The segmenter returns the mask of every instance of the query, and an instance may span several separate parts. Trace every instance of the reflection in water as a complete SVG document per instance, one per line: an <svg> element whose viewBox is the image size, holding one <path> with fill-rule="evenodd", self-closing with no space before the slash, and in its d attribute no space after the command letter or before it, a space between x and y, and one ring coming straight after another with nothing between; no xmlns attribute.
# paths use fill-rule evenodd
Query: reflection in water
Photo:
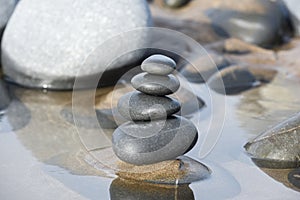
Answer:
<svg viewBox="0 0 300 200"><path fill-rule="evenodd" d="M181 185L173 186L165 185L145 184L147 183L134 182L117 178L111 183L110 190L110 194L111 200L155 200L173 200L171 199L178 200L195 200L193 192L188 185Z"/></svg>
<svg viewBox="0 0 300 200"><path fill-rule="evenodd" d="M30 111L18 98L15 94L15 92L16 88L12 86L8 87L8 91L3 91L2 82L0 82L0 96L2 96L0 100L0 104L5 103L6 106L2 113L0 117L0 133L15 131L20 129L24 127L29 123L31 119L31 115ZM3 95L6 95L5 99L2 99ZM0 109L0 114L1 112L1 107ZM6 90L6 85L5 88Z"/></svg>
<svg viewBox="0 0 300 200"><path fill-rule="evenodd" d="M286 78L285 74L279 73L274 77L272 82L263 86L249 91L242 94L240 98L240 102L236 111L237 115L239 116L240 126L244 129L250 134L256 135L264 131L269 127L274 125L284 120L295 113L300 110L300 93L298 92L300 83L299 80L292 80Z"/></svg>

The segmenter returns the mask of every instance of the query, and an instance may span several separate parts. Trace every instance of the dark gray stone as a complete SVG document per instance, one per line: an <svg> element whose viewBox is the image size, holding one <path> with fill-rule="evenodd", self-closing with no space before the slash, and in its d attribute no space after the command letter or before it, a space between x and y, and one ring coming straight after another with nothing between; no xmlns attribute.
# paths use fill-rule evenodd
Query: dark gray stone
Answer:
<svg viewBox="0 0 300 200"><path fill-rule="evenodd" d="M179 8L184 6L190 2L192 0L164 0L164 4L168 7L173 8Z"/></svg>
<svg viewBox="0 0 300 200"><path fill-rule="evenodd" d="M2 64L5 75L9 77L15 82L19 84L31 87L36 87L60 89L72 89L73 87L75 78L83 78L87 80L86 83L96 74L107 72L105 76L110 78L105 80L117 78L123 70L123 68L135 62L139 62L144 55L145 51L137 51L125 54L111 63L111 55L119 56L123 48L115 48L120 44L120 40L111 40L109 44L104 49L99 47L112 36L137 28L150 26L152 22L148 6L146 1L134 0L126 2L121 0L97 1L86 2L81 0L23 0L18 3L17 8L11 17L3 35L2 46ZM124 46L131 46L127 48L138 48L147 44L147 33L141 31L135 33L134 37L128 37L121 42ZM108 62L112 64L107 66Z"/></svg>
<svg viewBox="0 0 300 200"><path fill-rule="evenodd" d="M176 92L179 88L180 87L180 83L178 79L173 75L162 76L158 75L154 75L146 73L142 73L133 77L131 81L133 87L138 90L144 93L152 95L162 96L172 94Z"/></svg>
<svg viewBox="0 0 300 200"><path fill-rule="evenodd" d="M142 70L151 74L160 75L167 75L173 72L176 68L176 64L174 60L166 56L158 54L154 55L153 55L144 60L142 64L141 63L141 68Z"/></svg>
<svg viewBox="0 0 300 200"><path fill-rule="evenodd" d="M10 97L9 93L8 93L6 85L4 84L2 80L0 80L0 111L5 109L6 108L7 108L10 103L10 99L11 101Z"/></svg>
<svg viewBox="0 0 300 200"><path fill-rule="evenodd" d="M212 23L215 30L217 34L227 37L234 37L259 46L270 48L277 45L281 44L287 37L291 35L291 29L290 24L283 7L282 4L277 1L261 0L254 0L266 11L263 13L249 13L236 11L232 10L222 9L211 10L208 15L212 19Z"/></svg>
<svg viewBox="0 0 300 200"><path fill-rule="evenodd" d="M300 112L298 114L283 122L263 133L245 145L246 151L250 154L252 159L258 166L268 168L294 168L300 166L299 156L300 148L299 142L300 134Z"/></svg>
<svg viewBox="0 0 300 200"><path fill-rule="evenodd" d="M162 119L172 115L180 110L180 103L176 100L172 98L166 97L161 97L153 96L134 91L126 94L119 99L118 104L118 110L121 115L127 119L134 121L141 120Z"/></svg>
<svg viewBox="0 0 300 200"><path fill-rule="evenodd" d="M194 146L197 140L197 130L193 123L183 117L173 116L166 120L159 120L148 122L128 122L118 127L113 134L112 140L114 153L122 160L128 163L139 165L151 164L167 160L174 159L179 156L184 154Z"/></svg>
<svg viewBox="0 0 300 200"><path fill-rule="evenodd" d="M222 56L215 53L210 53L207 55L202 56L196 60L195 61L195 66L189 63L181 69L180 73L191 82L198 83L203 83L206 81L205 78L207 79L214 74L218 70L220 70L230 65L229 61L225 58Z"/></svg>
<svg viewBox="0 0 300 200"><path fill-rule="evenodd" d="M222 70L218 73L214 74L208 81L208 86L215 91L219 93L224 94L232 95L237 94L252 88L259 85L260 82L256 79L256 78L246 67L236 66L232 66Z"/></svg>

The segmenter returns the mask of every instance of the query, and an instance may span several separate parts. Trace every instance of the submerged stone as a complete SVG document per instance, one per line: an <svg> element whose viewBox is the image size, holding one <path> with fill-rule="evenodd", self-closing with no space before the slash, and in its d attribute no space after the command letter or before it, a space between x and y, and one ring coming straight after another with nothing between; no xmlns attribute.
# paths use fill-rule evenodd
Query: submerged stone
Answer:
<svg viewBox="0 0 300 200"><path fill-rule="evenodd" d="M300 112L298 114L265 132L246 144L245 147L246 150L250 155L252 159L257 165L261 167L272 168L294 168L300 166L300 161L299 157L300 147L299 143L300 139Z"/></svg>

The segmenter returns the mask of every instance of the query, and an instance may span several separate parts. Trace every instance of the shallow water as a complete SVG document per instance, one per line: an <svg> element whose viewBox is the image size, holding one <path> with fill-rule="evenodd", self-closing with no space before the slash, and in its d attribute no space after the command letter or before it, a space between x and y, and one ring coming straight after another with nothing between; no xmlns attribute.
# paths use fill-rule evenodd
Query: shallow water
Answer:
<svg viewBox="0 0 300 200"><path fill-rule="evenodd" d="M142 195L143 199L158 199L157 194L161 194L159 199L195 199L199 200L222 199L285 199L290 200L299 198L300 193L286 186L272 178L254 164L242 148L245 143L263 131L294 114L300 110L300 94L297 92L300 84L298 80L287 79L283 73L279 73L271 83L245 92L239 95L227 96L223 105L211 105L211 97L223 99L222 95L211 93L210 96L205 85L192 84L192 88L205 102L206 106L196 113L190 114L192 121L197 124L200 134L200 139L194 149L190 151L187 155L206 164L212 171L211 177L205 180L176 188L163 189L144 185L140 191L130 189L138 186L134 184L118 183L112 171L108 169L95 169L91 164L95 158L91 156L90 165L85 161L90 155L75 126L62 115L62 109L71 109L72 92L45 92L37 90L29 90L12 86L10 88L10 93L16 96L10 106L0 118L0 199L122 199L126 197L130 199L139 199ZM221 135L216 145L208 155L204 156L207 149L203 149L203 144L208 144L204 136L209 123L217 121L211 121L211 113L222 116L223 106L226 110L225 121ZM90 139L97 137L98 132L93 132L90 126L82 126L79 132L84 131L89 134ZM222 119L219 124L211 124L210 130L222 126ZM92 143L95 147L109 145L105 143L99 144ZM110 105L101 104L97 105L102 108L106 108ZM111 90L101 90L100 94L107 93ZM107 131L107 137L112 132Z"/></svg>

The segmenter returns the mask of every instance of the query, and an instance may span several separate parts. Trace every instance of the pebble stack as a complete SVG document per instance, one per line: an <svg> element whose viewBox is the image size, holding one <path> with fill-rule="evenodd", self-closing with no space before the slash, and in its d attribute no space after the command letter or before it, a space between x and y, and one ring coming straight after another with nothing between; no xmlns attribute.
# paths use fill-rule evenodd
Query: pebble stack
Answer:
<svg viewBox="0 0 300 200"><path fill-rule="evenodd" d="M130 92L121 97L118 103L118 112L129 121L121 125L114 131L112 139L113 149L118 158L125 162L136 165L145 165L173 159L184 154L193 148L198 138L197 130L193 123L183 117L175 115L181 108L180 103L176 99L166 96L174 93L180 88L180 82L175 76L171 74L176 68L176 63L168 57L161 55L153 55L148 58L142 63L141 67L144 72L133 77L131 81L132 86L138 91Z"/></svg>

